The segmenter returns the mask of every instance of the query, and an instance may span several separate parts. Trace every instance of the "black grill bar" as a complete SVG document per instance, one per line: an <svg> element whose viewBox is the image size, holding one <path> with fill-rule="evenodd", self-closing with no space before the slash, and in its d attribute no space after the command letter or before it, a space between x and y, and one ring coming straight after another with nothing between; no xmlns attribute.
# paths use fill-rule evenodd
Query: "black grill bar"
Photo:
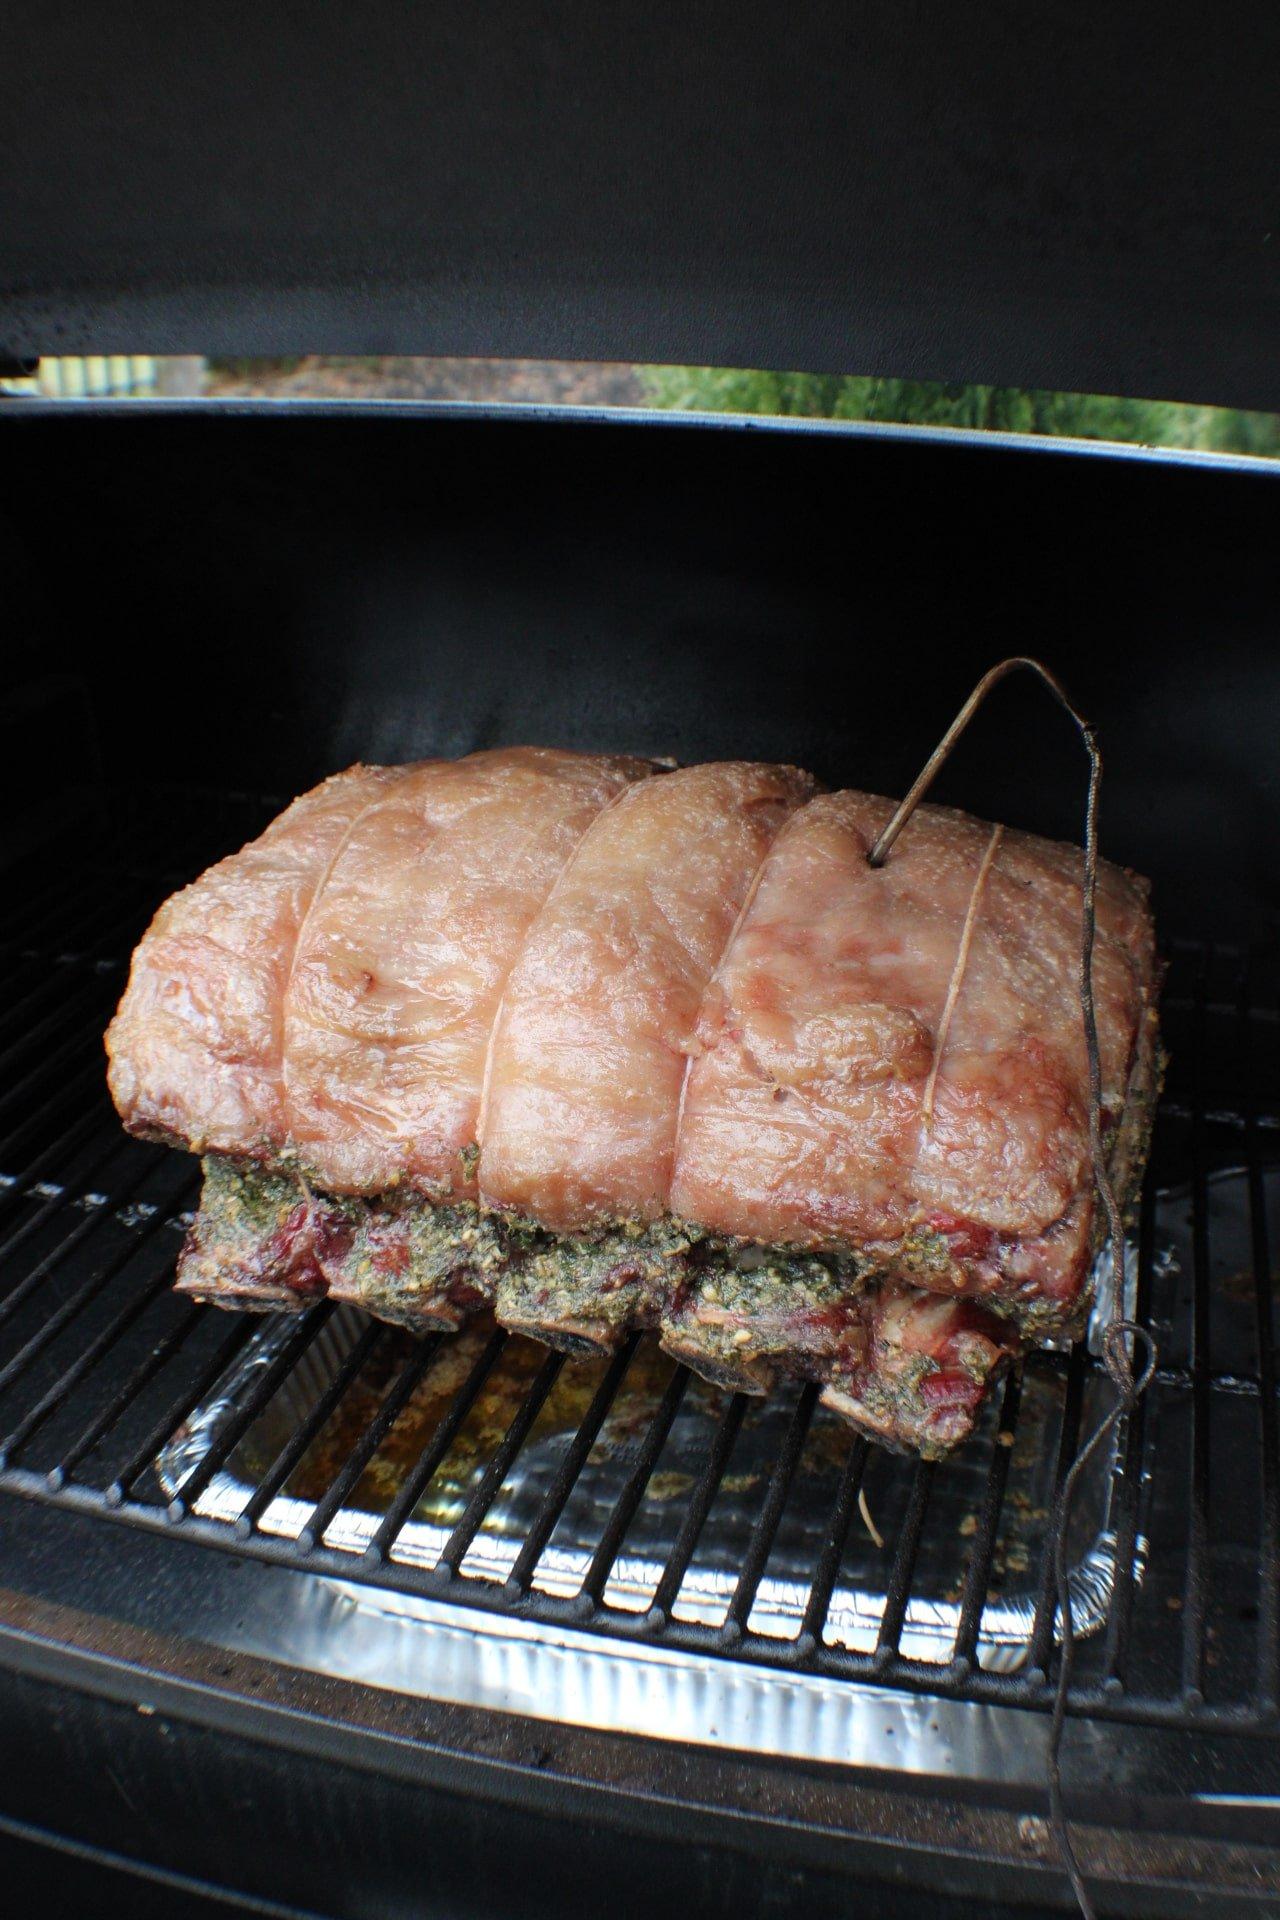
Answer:
<svg viewBox="0 0 1280 1920"><path fill-rule="evenodd" d="M59 903L29 918L25 925L14 929L4 944L11 950L20 949L24 954L63 953L117 932L132 944L149 909L157 897L157 882L124 881L109 875L100 884L79 888L73 901L66 898L65 881L54 882L53 892L59 895Z"/></svg>
<svg viewBox="0 0 1280 1920"><path fill-rule="evenodd" d="M247 1394L235 1413L224 1424L216 1440L170 1500L167 1511L171 1521L178 1521L194 1510L203 1493L331 1315L332 1305L326 1300L309 1309L298 1317L277 1354L262 1371L251 1392Z"/></svg>
<svg viewBox="0 0 1280 1920"><path fill-rule="evenodd" d="M136 906L122 912L116 909L110 916L96 915L92 921L59 942L55 960L60 967L88 968L105 977L114 977L113 997L117 996L123 988L119 976L123 971L137 937L139 916ZM155 904L156 892L152 886L134 897L147 910Z"/></svg>
<svg viewBox="0 0 1280 1920"><path fill-rule="evenodd" d="M834 1678L876 1682L919 1695L1048 1711L1054 1697L1043 1676L976 1669L966 1673L903 1656L882 1657L824 1644L812 1663L817 1671ZM1108 1721L1159 1727L1205 1729L1270 1739L1280 1733L1274 1711L1260 1713L1255 1701L1189 1708L1185 1701L1155 1694L1140 1698L1110 1694L1101 1686L1084 1684L1072 1692L1072 1711ZM509 1612L505 1587L489 1581L454 1581L447 1571L408 1565L392 1559L366 1571L360 1558L341 1548L316 1546L307 1554L306 1568L394 1591L465 1599L481 1613ZM171 1528L163 1507L153 1502L128 1502L118 1509L117 1517L148 1531L170 1531L212 1547L250 1553L270 1565L299 1566L297 1542L258 1533L245 1543L222 1521L194 1516ZM103 1497L96 1490L74 1484L52 1494L45 1476L18 1467L4 1474L4 1489L37 1501L91 1514L104 1512ZM740 1655L762 1666L794 1670L798 1666L797 1643L748 1633L741 1642ZM725 1651L719 1629L673 1620L662 1635L664 1645L701 1653ZM558 1625L582 1625L584 1611L576 1601L532 1592L522 1605L528 1617ZM589 1621L617 1630L611 1616L593 1612ZM632 1632L637 1624L628 1619L618 1624Z"/></svg>
<svg viewBox="0 0 1280 1920"><path fill-rule="evenodd" d="M633 1336L622 1343L610 1362L582 1421L528 1531L525 1542L509 1576L508 1585L513 1592L523 1593L528 1589L539 1561L590 1453L638 1344L638 1337Z"/></svg>
<svg viewBox="0 0 1280 1920"><path fill-rule="evenodd" d="M1135 1564L1138 1541L1138 1510L1148 1406L1145 1394L1122 1424L1117 1445L1117 1457L1122 1466L1113 1484L1116 1575L1107 1627L1106 1664L1110 1684L1118 1688L1126 1682L1135 1589ZM1138 1267L1134 1317L1143 1324L1150 1316L1154 1251L1155 1211L1154 1183L1149 1179L1143 1184L1138 1231Z"/></svg>
<svg viewBox="0 0 1280 1920"><path fill-rule="evenodd" d="M27 1109L24 1119L0 1138L0 1169L12 1166L23 1143L33 1138L47 1138L50 1122L61 1138L63 1116L69 1121L80 1116L88 1102L100 1107L102 1099L102 1068L100 1059L94 1058L68 1079L59 1083L56 1090L33 1107ZM14 1187L3 1198L14 1203L22 1196Z"/></svg>
<svg viewBox="0 0 1280 1920"><path fill-rule="evenodd" d="M882 1662L888 1654L897 1654L911 1593L912 1581L935 1470L931 1462L919 1461L914 1469L909 1499L886 1591L875 1653Z"/></svg>
<svg viewBox="0 0 1280 1920"><path fill-rule="evenodd" d="M3 1015L0 1019L0 1048L9 1046L15 1034L25 1033L46 1006L59 1006L66 989L67 965L60 965L51 972L46 962L33 959L28 961L11 979ZM14 983L25 980L31 982L20 991Z"/></svg>
<svg viewBox="0 0 1280 1920"><path fill-rule="evenodd" d="M86 948L82 955L59 959L51 965L47 957L35 955L25 958L8 972L3 1015L0 1019L0 1043L7 1045L15 1032L23 1031L34 1017L46 1006L56 1006L67 992L69 983L86 977L84 964L92 960L97 948ZM121 970L117 963L105 958L91 970L99 979L105 979L109 972ZM122 937L127 938L127 931L122 927Z"/></svg>
<svg viewBox="0 0 1280 1920"><path fill-rule="evenodd" d="M0 940L0 984L8 997L6 1005L18 1005L18 996L25 1000L33 990L31 983L35 983L35 991L42 993L57 986L57 977L50 974L47 961L31 956L15 956L4 949L4 943Z"/></svg>
<svg viewBox="0 0 1280 1920"><path fill-rule="evenodd" d="M63 977L68 967L76 969L92 966L98 971L120 971L139 931L139 906L151 906L155 897L154 886L133 894L131 904L123 911L117 897L108 910L102 906L58 931L52 941L26 944L12 973L36 977L51 988L65 984ZM54 971L48 971L52 959Z"/></svg>
<svg viewBox="0 0 1280 1920"><path fill-rule="evenodd" d="M157 1298L171 1286L172 1276L166 1266L129 1299L59 1378L36 1402L0 1442L0 1464L14 1460L20 1450L51 1414L64 1403L69 1395Z"/></svg>
<svg viewBox="0 0 1280 1920"><path fill-rule="evenodd" d="M106 1499L111 1506L121 1506L148 1470L153 1468L157 1455L182 1422L207 1396L232 1366L255 1332L252 1320L246 1315L230 1327L212 1357L193 1379L184 1383L182 1390L169 1404L115 1475L106 1489Z"/></svg>
<svg viewBox="0 0 1280 1920"><path fill-rule="evenodd" d="M37 1009L36 1018L28 1012L20 1023L17 1036L8 1040L5 1055L6 1074L12 1070L13 1064L33 1054L43 1060L43 1048L48 1035L64 1028L68 1021L93 1008L105 1007L110 990L98 976L82 979L78 989L60 999L51 1010L41 1015Z"/></svg>
<svg viewBox="0 0 1280 1920"><path fill-rule="evenodd" d="M0 1392L7 1388L89 1303L100 1294L135 1256L139 1246L136 1240L124 1244L104 1268L91 1274L18 1350L0 1369ZM36 1282L43 1278L66 1257L69 1248L65 1245L34 1268L31 1278L0 1304L0 1318L6 1317ZM167 1216L159 1210L143 1225L139 1238L147 1239L167 1225ZM91 1229L95 1223L92 1215L86 1215L84 1225Z"/></svg>
<svg viewBox="0 0 1280 1920"><path fill-rule="evenodd" d="M1242 969L1238 1016L1241 1047L1247 1073L1245 1142L1249 1191L1250 1233L1258 1358L1262 1495L1258 1597L1257 1683L1261 1701L1274 1705L1280 1697L1280 1440L1277 1433L1277 1387L1271 1254L1256 1116L1259 1073L1256 1049L1250 1044L1251 966L1247 961Z"/></svg>
<svg viewBox="0 0 1280 1920"><path fill-rule="evenodd" d="M405 1361L399 1374L339 1472L316 1506L298 1536L298 1549L305 1554L323 1542L324 1535L399 1418L435 1357L440 1343L439 1335L428 1337Z"/></svg>
<svg viewBox="0 0 1280 1920"><path fill-rule="evenodd" d="M799 1395L773 1470L762 1507L752 1532L736 1587L729 1603L722 1629L722 1637L730 1644L740 1638L746 1626L785 1506L790 1486L800 1459L816 1405L818 1389L813 1383L806 1383Z"/></svg>
<svg viewBox="0 0 1280 1920"><path fill-rule="evenodd" d="M236 1521L237 1532L243 1537L248 1536L331 1417L377 1347L389 1337L390 1330L378 1322L370 1322L350 1350L329 1385L320 1393L306 1417L301 1421L261 1478Z"/></svg>
<svg viewBox="0 0 1280 1920"><path fill-rule="evenodd" d="M993 1554L999 1530L1020 1403L1021 1379L1018 1369L1012 1369L1006 1381L996 1436L993 1442L983 1502L966 1567L952 1657L956 1662L971 1663L976 1655L979 1632L991 1576Z"/></svg>
<svg viewBox="0 0 1280 1920"><path fill-rule="evenodd" d="M1242 1373L1235 1368L1221 1368L1214 1367L1204 1370L1203 1383L1212 1392L1223 1392L1256 1400L1260 1391L1258 1381L1248 1373ZM1153 1375L1153 1381L1163 1388L1190 1392L1196 1384L1196 1376L1190 1367L1173 1364L1157 1366Z"/></svg>
<svg viewBox="0 0 1280 1920"><path fill-rule="evenodd" d="M498 1329L488 1341L424 1452L408 1476L366 1550L366 1559L375 1564L390 1555L395 1542L464 1423L493 1368L506 1346L508 1335Z"/></svg>
<svg viewBox="0 0 1280 1920"><path fill-rule="evenodd" d="M847 1453L831 1518L819 1557L802 1621L799 1639L804 1648L814 1649L822 1639L861 1485L870 1448L865 1436L855 1433Z"/></svg>
<svg viewBox="0 0 1280 1920"><path fill-rule="evenodd" d="M440 1554L440 1564L455 1574L565 1365L565 1354L551 1351L547 1355L468 1504Z"/></svg>
<svg viewBox="0 0 1280 1920"><path fill-rule="evenodd" d="M117 902L75 917L69 924L54 930L47 940L27 943L20 953L9 952L10 997L5 1000L6 1024L16 1008L57 998L57 988L63 995L82 983L95 984L110 991L110 973L119 972L139 919L133 901L123 912Z"/></svg>
<svg viewBox="0 0 1280 1920"><path fill-rule="evenodd" d="M731 1396L718 1423L706 1465L693 1490L676 1540L666 1562L654 1595L649 1617L655 1626L661 1624L671 1613L729 1461L747 1407L747 1397L739 1393Z"/></svg>
<svg viewBox="0 0 1280 1920"><path fill-rule="evenodd" d="M614 1505L582 1584L578 1600L577 1612L589 1616L598 1606L610 1573L669 1434L688 1387L690 1376L687 1368L680 1364L675 1368L640 1446L635 1463Z"/></svg>
<svg viewBox="0 0 1280 1920"><path fill-rule="evenodd" d="M187 1301L179 1321L132 1371L107 1403L49 1470L47 1478L51 1491L56 1491L68 1483L77 1466L92 1453L101 1441L115 1426L156 1375L182 1352L190 1335L205 1317L207 1309L197 1302Z"/></svg>
<svg viewBox="0 0 1280 1920"><path fill-rule="evenodd" d="M102 1214L129 1203L155 1168L154 1156L137 1171L132 1179L110 1200L85 1208L79 1221L41 1261L0 1302L0 1324L10 1317L29 1297L39 1283L68 1258L82 1242L90 1238L98 1229ZM53 1196L0 1250L7 1256L65 1201L61 1194ZM188 1180L184 1190L187 1197L194 1197L194 1181ZM0 1369L0 1386L5 1377Z"/></svg>
<svg viewBox="0 0 1280 1920"><path fill-rule="evenodd" d="M117 891L107 912L99 911L77 923L75 927L63 933L58 942L58 958L79 962L106 956L119 963L126 959L135 943L140 922L149 918L160 890L153 881L131 889Z"/></svg>
<svg viewBox="0 0 1280 1920"><path fill-rule="evenodd" d="M54 1170L96 1132L103 1128L103 1115L91 1110L15 1176L12 1187L0 1194L0 1217L29 1198L31 1189L45 1172ZM0 1243L0 1261L8 1259L22 1242L38 1229L58 1209L65 1204L65 1195L57 1187L37 1208L14 1233ZM121 1138L112 1125L107 1144L83 1173L78 1183L85 1191L92 1191L99 1171L121 1152ZM151 1156L152 1164L162 1150L156 1147Z"/></svg>
<svg viewBox="0 0 1280 1920"><path fill-rule="evenodd" d="M1085 1352L1083 1343L1076 1342L1069 1361L1051 1508L1055 1512L1061 1499L1063 1486L1078 1448L1085 1379ZM1038 1603L1028 1643L1028 1666L1035 1675L1046 1673L1053 1649L1057 1602L1052 1541L1046 1540L1043 1556Z"/></svg>
<svg viewBox="0 0 1280 1920"><path fill-rule="evenodd" d="M1204 1109L1204 1117L1216 1127L1243 1130L1246 1124L1245 1116L1234 1104L1215 1105ZM1161 1099L1157 1111L1159 1117L1190 1123L1197 1109L1192 1103ZM1280 1132L1280 1102L1259 1109L1257 1116L1257 1127L1268 1132Z"/></svg>
<svg viewBox="0 0 1280 1920"><path fill-rule="evenodd" d="M1194 1024L1192 1042L1192 1070L1195 1095L1192 1133L1193 1224L1192 1229L1193 1283L1190 1513L1182 1612L1183 1635L1182 1682L1185 1695L1194 1703L1203 1699L1210 1457L1209 1448L1209 1372L1211 1361L1209 1313L1210 1253L1208 1222L1207 1149L1202 1101L1207 1046L1206 1019L1207 974L1214 957L1210 946L1200 962L1194 985Z"/></svg>
<svg viewBox="0 0 1280 1920"><path fill-rule="evenodd" d="M90 1036L81 1031L74 1031L59 1045L45 1052L35 1066L8 1087L0 1101L0 1113L25 1107L31 1093L49 1081L66 1061L79 1054L91 1056L94 1071L100 1083L102 1071L99 1038L96 1033Z"/></svg>

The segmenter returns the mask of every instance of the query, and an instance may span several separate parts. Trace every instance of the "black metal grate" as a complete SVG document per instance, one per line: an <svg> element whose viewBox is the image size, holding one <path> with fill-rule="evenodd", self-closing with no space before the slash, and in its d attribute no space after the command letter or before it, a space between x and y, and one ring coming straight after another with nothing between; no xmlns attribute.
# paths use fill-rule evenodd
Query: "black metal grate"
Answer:
<svg viewBox="0 0 1280 1920"><path fill-rule="evenodd" d="M255 1476L234 1522L196 1512L204 1493L281 1390L301 1378L334 1316L325 1302L296 1317L179 1493L167 1495L156 1470L160 1451L261 1332L263 1322L183 1302L168 1287L197 1173L193 1161L125 1138L106 1100L100 1037L146 911L183 878L254 831L273 808L245 799L140 795L98 812L8 889L13 910L0 965L0 1490L274 1560L516 1615L956 1698L1047 1707L1055 1663L1054 1608L1042 1513L1017 1517L1038 1543L1027 1575L1036 1599L1024 1647L998 1671L982 1658L983 1626L1010 1530L1010 1469L1031 1386L1051 1410L1044 1434L1059 1485L1078 1444L1096 1366L1084 1351L1035 1357L966 1455L963 1519L955 1526L955 1466L892 1461L861 1438L841 1436L824 1523L790 1543L807 1568L793 1636L757 1631L752 1606L794 1508L795 1483L817 1428L813 1388L795 1390L770 1428L772 1457L739 1544L731 1593L715 1625L683 1617L677 1600L697 1550L723 1504L748 1410L740 1397L720 1396L698 1471L681 1487L660 1571L641 1611L619 1606L610 1586L692 1384L684 1368L670 1370L594 1518L590 1560L575 1594L546 1592L538 1572L642 1349L633 1339L598 1373L524 1527L506 1577L478 1578L467 1555L574 1362L526 1351L520 1395L485 1440L434 1565L396 1555L406 1527L497 1373L525 1343L500 1331L478 1336L360 1554L326 1541L336 1516L388 1455L443 1345L364 1325ZM1280 1680L1280 1476L1270 1246L1280 1199L1280 1020L1276 958L1183 944L1171 956L1164 1025L1172 1063L1137 1237L1139 1311L1155 1320L1162 1362L1149 1396L1121 1434L1108 1521L1118 1565L1103 1629L1080 1648L1070 1710L1133 1722L1276 1733ZM895 1522L882 1554L883 1601L868 1645L842 1643L827 1630L865 1483ZM944 1508L954 1569L952 1641L944 1656L920 1658L903 1638L922 1555L937 1561ZM263 1530L262 1517L364 1390L364 1413L330 1463L297 1540ZM1184 1222L1186 1257L1174 1266L1163 1256L1170 1220Z"/></svg>

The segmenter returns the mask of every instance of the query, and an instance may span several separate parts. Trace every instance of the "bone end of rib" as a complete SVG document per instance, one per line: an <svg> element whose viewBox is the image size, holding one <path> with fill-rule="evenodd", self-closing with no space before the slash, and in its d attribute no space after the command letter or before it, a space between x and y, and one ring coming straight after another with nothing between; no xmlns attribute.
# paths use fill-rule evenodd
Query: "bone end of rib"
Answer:
<svg viewBox="0 0 1280 1920"><path fill-rule="evenodd" d="M500 1310L497 1317L509 1332L526 1335L571 1357L584 1358L607 1358L617 1349L621 1335L620 1330L584 1317L566 1317L554 1320L540 1319L534 1315L506 1314Z"/></svg>
<svg viewBox="0 0 1280 1920"><path fill-rule="evenodd" d="M712 1350L677 1329L664 1328L661 1337L662 1350L712 1385L730 1392L738 1392L758 1397L767 1397L774 1389L777 1377L775 1369L762 1357L735 1356L731 1358Z"/></svg>

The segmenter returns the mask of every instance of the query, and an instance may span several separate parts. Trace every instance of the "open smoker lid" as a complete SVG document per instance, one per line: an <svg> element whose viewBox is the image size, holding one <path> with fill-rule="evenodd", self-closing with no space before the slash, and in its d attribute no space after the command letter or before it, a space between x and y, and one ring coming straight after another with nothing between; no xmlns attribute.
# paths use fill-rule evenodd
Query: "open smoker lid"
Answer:
<svg viewBox="0 0 1280 1920"><path fill-rule="evenodd" d="M82 0L53 0L8 20L0 80L0 352L431 353L667 361L971 380L1280 408L1280 13L1259 6L1127 8L1110 1L905 0L713 0L688 8L638 0L563 0L554 8L476 0L365 0L359 9L138 4L106 14Z"/></svg>

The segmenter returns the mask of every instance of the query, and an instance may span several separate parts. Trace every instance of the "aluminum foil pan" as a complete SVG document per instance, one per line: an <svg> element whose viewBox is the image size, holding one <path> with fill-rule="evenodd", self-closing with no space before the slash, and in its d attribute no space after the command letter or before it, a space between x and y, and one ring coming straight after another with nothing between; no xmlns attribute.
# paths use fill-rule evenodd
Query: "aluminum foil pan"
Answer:
<svg viewBox="0 0 1280 1920"><path fill-rule="evenodd" d="M1020 1666L1042 1589L1046 1532L1061 1417L1060 1361L1034 1355L1026 1364L1021 1409L978 1648L984 1667L1011 1672ZM534 1589L567 1598L578 1592L605 1524L671 1373L671 1362L647 1339L636 1353L536 1571ZM970 1543L976 1531L998 1417L998 1394L973 1439L935 1473L900 1648L909 1657L943 1661L951 1655ZM716 1626L725 1615L794 1400L784 1394L748 1408L720 1490L673 1609L676 1618ZM691 1383L604 1593L607 1605L633 1613L648 1609L725 1405L722 1393L695 1380ZM536 1344L513 1337L394 1546L394 1561L433 1567L545 1355ZM782 1639L797 1635L850 1440L849 1430L821 1409L814 1419L749 1621L751 1631ZM463 1577L502 1584L511 1572L531 1524L602 1375L602 1362L568 1361L460 1567ZM326 1546L361 1555L482 1349L491 1329L480 1323L443 1342L405 1410L324 1535ZM233 1524L261 1476L332 1381L367 1322L345 1307L336 1312L197 1500L198 1513ZM873 1532L859 1517L850 1532L825 1631L827 1643L863 1650L874 1648L884 1607L885 1587L912 1482L914 1464L872 1448L863 1482ZM268 1535L296 1538L377 1407L407 1350L395 1334L388 1336L257 1524ZM1116 1460L1098 1455L1076 1499L1069 1563L1077 1633L1095 1632L1105 1618L1115 1572L1111 1509ZM289 1337L291 1317L267 1317L239 1361L164 1451L159 1469L167 1493L179 1491ZM1157 1293L1190 1264L1185 1208L1171 1195L1158 1220ZM1091 1374L1084 1397L1085 1432L1110 1405L1107 1383ZM475 1632L502 1635L501 1617L476 1611ZM1095 1323L1110 1308L1102 1279ZM365 1589L371 1606L387 1607L389 1596ZM1147 1548L1139 1537L1139 1578ZM1130 1288L1137 1266L1129 1249Z"/></svg>

